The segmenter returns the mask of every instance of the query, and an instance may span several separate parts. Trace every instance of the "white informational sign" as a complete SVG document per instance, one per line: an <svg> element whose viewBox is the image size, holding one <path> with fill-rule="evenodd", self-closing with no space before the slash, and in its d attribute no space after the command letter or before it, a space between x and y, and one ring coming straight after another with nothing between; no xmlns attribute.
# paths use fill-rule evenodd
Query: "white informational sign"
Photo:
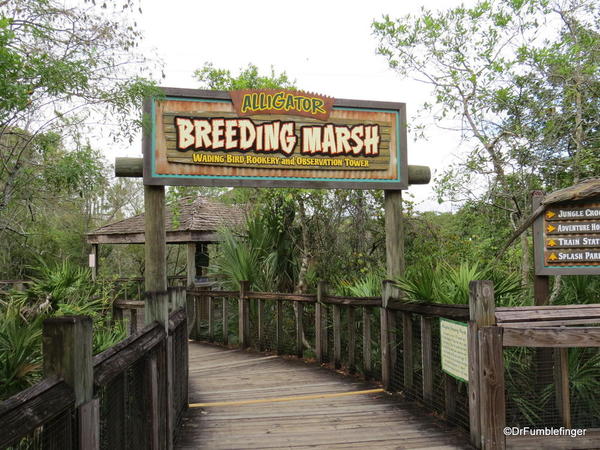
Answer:
<svg viewBox="0 0 600 450"><path fill-rule="evenodd" d="M90 268L94 268L96 264L95 255L96 254L89 254L89 266Z"/></svg>
<svg viewBox="0 0 600 450"><path fill-rule="evenodd" d="M468 327L466 323L440 318L441 361L442 370L448 374L461 381L468 382L469 365L468 362Z"/></svg>

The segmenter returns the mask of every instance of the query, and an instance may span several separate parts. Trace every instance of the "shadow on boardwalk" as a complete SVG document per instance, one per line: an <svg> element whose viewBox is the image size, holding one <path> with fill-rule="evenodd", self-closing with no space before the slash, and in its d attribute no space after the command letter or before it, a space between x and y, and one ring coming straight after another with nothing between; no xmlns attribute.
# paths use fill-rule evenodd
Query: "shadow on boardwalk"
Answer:
<svg viewBox="0 0 600 450"><path fill-rule="evenodd" d="M349 448L429 448L470 448L466 434L448 425L411 403L396 399L382 392L355 394L351 392L374 389L378 387L299 360L288 360L281 357L227 349L213 345L189 342L190 360L189 375L190 379L189 404L226 402L230 404L193 407L188 410L178 434L176 449L211 449L324 448L330 449ZM306 398L289 401L273 401L296 396ZM326 398L310 398L322 395ZM342 392L352 394L339 396Z"/></svg>

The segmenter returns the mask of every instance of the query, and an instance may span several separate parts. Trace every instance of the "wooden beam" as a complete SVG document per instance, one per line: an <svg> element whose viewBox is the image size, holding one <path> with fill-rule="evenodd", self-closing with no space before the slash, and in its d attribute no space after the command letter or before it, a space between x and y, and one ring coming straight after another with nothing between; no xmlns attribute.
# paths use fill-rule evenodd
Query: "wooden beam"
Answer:
<svg viewBox="0 0 600 450"><path fill-rule="evenodd" d="M469 380L468 386L469 402L469 426L471 443L479 449L482 445L481 422L481 408L490 406L481 404L480 388L480 364L479 343L478 330L482 327L496 324L494 289L492 281L472 281L469 285L469 317L468 342Z"/></svg>
<svg viewBox="0 0 600 450"><path fill-rule="evenodd" d="M145 290L148 294L146 299L145 312L145 323L149 324L157 320L167 331L168 323L167 269L166 263L165 201L165 186L152 186L144 185L145 218L145 235L146 239L145 246Z"/></svg>
<svg viewBox="0 0 600 450"><path fill-rule="evenodd" d="M554 348L554 381L556 389L556 394L557 406L562 423L565 428L572 429L572 427L570 396L569 379L568 348Z"/></svg>
<svg viewBox="0 0 600 450"><path fill-rule="evenodd" d="M257 300L258 304L258 347L259 351L263 351L265 347L265 318L266 320L265 311L265 300Z"/></svg>
<svg viewBox="0 0 600 450"><path fill-rule="evenodd" d="M504 346L529 347L600 347L600 328L596 327L579 327L567 328L563 327L553 328L548 327L544 328L531 328L527 329L504 327Z"/></svg>
<svg viewBox="0 0 600 450"><path fill-rule="evenodd" d="M195 283L196 275L197 271L196 266L196 243L187 243L186 247L187 251L186 257L187 265L186 263L187 285L189 287L193 287Z"/></svg>
<svg viewBox="0 0 600 450"><path fill-rule="evenodd" d="M276 349L278 354L283 354L283 338L284 340L283 331L283 302L276 302Z"/></svg>
<svg viewBox="0 0 600 450"><path fill-rule="evenodd" d="M98 405L93 399L93 387L94 377L92 359L92 321L90 317L84 316L63 316L46 319L43 324L42 340L43 352L43 368L45 377L62 378L73 390L75 400L74 405L77 409L78 431L77 440L79 448L89 448L93 450L99 448L99 434Z"/></svg>
<svg viewBox="0 0 600 450"><path fill-rule="evenodd" d="M481 429L482 449L487 450L505 449L505 437L503 433L506 412L505 397L504 364L502 346L504 328L490 326L481 328L478 332L479 340L480 381L481 409Z"/></svg>
<svg viewBox="0 0 600 450"><path fill-rule="evenodd" d="M382 292L382 306L380 309L380 331L381 353L381 373L384 389L389 390L391 385L391 373L392 367L391 363L390 344L389 315L393 314L387 309L391 293L391 286L389 281L385 280L383 283Z"/></svg>
<svg viewBox="0 0 600 450"><path fill-rule="evenodd" d="M115 177L143 177L143 158L135 158L117 157L115 160ZM428 166L408 165L408 180L409 184L429 184L431 177L431 171Z"/></svg>
<svg viewBox="0 0 600 450"><path fill-rule="evenodd" d="M222 321L223 343L224 345L228 345L228 332L229 334L228 327L228 300L225 296L222 299Z"/></svg>
<svg viewBox="0 0 600 450"><path fill-rule="evenodd" d="M400 276L404 273L405 264L404 257L404 235L402 215L402 191L398 191L384 190L385 225L386 243L386 259L387 275L388 279L394 279Z"/></svg>

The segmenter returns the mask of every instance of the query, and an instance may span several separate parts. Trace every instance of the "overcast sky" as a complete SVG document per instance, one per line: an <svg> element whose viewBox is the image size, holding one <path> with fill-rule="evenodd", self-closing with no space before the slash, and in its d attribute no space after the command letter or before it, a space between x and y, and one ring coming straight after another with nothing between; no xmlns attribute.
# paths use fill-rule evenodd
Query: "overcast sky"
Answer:
<svg viewBox="0 0 600 450"><path fill-rule="evenodd" d="M198 88L198 82L193 79L193 72L207 62L212 62L216 67L230 69L234 74L249 63L256 64L265 75L272 65L277 72L285 71L300 89L312 91L339 98L403 102L407 104L409 119L416 113L420 104L427 100L428 88L415 81L403 80L388 67L384 58L375 54L377 42L371 31L371 22L385 14L395 17L417 12L421 6L446 8L455 3L436 0L409 2L375 0L361 1L334 1L330 0L293 2L287 1L216 1L180 0L162 1L146 0L142 2L143 13L140 25L145 35L144 46L149 55L163 59L166 78L160 83L164 86ZM428 130L429 139L416 141L409 135L408 164L428 165L434 170L439 170L451 162L459 147L459 137L454 133L442 131L432 120ZM409 190L421 204L420 209L448 209L449 205L439 205L434 201L431 186L412 186ZM141 145L118 153L123 156L138 156L141 152Z"/></svg>

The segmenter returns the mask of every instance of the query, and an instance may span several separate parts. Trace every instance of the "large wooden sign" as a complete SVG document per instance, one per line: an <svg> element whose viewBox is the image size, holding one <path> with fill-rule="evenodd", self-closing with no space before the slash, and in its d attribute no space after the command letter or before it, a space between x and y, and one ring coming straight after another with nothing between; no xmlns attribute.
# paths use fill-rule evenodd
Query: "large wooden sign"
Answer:
<svg viewBox="0 0 600 450"><path fill-rule="evenodd" d="M148 99L145 104L145 115L150 118L151 127L144 137L144 183L151 185L174 185L345 188L398 190L407 188L406 139L405 105L401 103L373 102L334 99L329 97L298 91L273 90L228 92L175 89L165 88L165 97Z"/></svg>
<svg viewBox="0 0 600 450"><path fill-rule="evenodd" d="M534 224L535 241L536 275L554 275L563 274L567 275L600 274L600 199L596 201L581 201L551 205L536 220Z"/></svg>

